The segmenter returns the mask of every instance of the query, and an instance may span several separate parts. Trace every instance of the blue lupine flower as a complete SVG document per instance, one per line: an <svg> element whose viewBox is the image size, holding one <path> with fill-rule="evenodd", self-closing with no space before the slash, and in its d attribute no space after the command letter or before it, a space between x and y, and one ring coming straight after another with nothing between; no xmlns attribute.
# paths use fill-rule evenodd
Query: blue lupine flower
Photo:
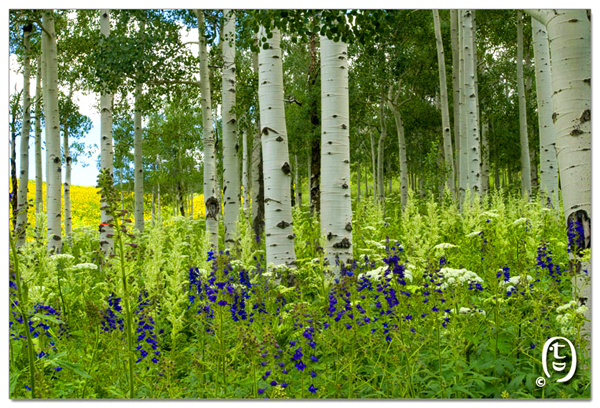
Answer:
<svg viewBox="0 0 600 408"><path fill-rule="evenodd" d="M312 383L308 389L311 393L316 393L318 390L318 388L314 387L314 386Z"/></svg>

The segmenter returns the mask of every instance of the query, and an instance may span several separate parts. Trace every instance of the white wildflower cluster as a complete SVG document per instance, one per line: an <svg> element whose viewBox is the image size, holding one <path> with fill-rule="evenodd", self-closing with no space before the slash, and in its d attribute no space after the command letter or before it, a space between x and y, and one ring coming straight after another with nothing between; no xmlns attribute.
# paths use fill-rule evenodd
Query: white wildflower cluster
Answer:
<svg viewBox="0 0 600 408"><path fill-rule="evenodd" d="M481 278L475 273L466 269L461 269L443 268L439 271L442 275L442 283L440 287L443 290L450 286L461 285L465 283L483 283L483 279Z"/></svg>
<svg viewBox="0 0 600 408"><path fill-rule="evenodd" d="M243 262L241 260L237 259L232 259L230 263L233 268L243 268L244 266Z"/></svg>
<svg viewBox="0 0 600 408"><path fill-rule="evenodd" d="M369 280L373 280L378 281L382 278L388 268L386 264L385 266L381 266L373 270L362 273L357 276L359 280L363 278L363 277L367 277Z"/></svg>
<svg viewBox="0 0 600 408"><path fill-rule="evenodd" d="M480 235L482 231L476 231L472 232L468 234L467 233L467 237L472 237Z"/></svg>
<svg viewBox="0 0 600 408"><path fill-rule="evenodd" d="M433 248L441 250L453 248L457 247L456 245L448 243L440 243Z"/></svg>
<svg viewBox="0 0 600 408"><path fill-rule="evenodd" d="M511 277L508 281L501 280L499 284L501 286L512 285L509 287L512 287L518 285L519 283L524 284L525 284L533 280L533 278L529 275L525 276L527 277L519 276L515 276Z"/></svg>
<svg viewBox="0 0 600 408"><path fill-rule="evenodd" d="M493 212L487 211L480 214L480 215L487 218L494 218L499 216L499 215Z"/></svg>
<svg viewBox="0 0 600 408"><path fill-rule="evenodd" d="M70 269L77 272L80 271L86 271L97 270L98 268L98 266L92 263L81 263L71 267Z"/></svg>
<svg viewBox="0 0 600 408"><path fill-rule="evenodd" d="M573 336L577 334L577 330L578 316L583 317L588 310L588 307L584 305L577 307L577 301L571 301L559 307L555 311L565 314L559 314L555 317L557 322L561 327L561 333L566 336Z"/></svg>
<svg viewBox="0 0 600 408"><path fill-rule="evenodd" d="M459 313L462 314L467 314L472 315L476 313L481 315L485 317L486 313L484 310L476 308L472 308L462 307L459 309Z"/></svg>
<svg viewBox="0 0 600 408"><path fill-rule="evenodd" d="M372 226L365 226L361 228L364 230L362 231L376 231L376 228Z"/></svg>

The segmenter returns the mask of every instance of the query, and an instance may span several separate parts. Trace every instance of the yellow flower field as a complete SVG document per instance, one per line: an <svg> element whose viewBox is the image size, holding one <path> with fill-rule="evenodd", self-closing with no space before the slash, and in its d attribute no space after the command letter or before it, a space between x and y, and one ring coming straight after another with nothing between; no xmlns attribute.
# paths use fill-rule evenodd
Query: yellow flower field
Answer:
<svg viewBox="0 0 600 408"><path fill-rule="evenodd" d="M98 187L79 186L71 185L71 206L73 229L83 226L97 226L100 221L100 196ZM204 199L203 195L196 195L194 199L193 207L194 211L194 218L204 217ZM145 212L144 217L147 221L151 219L151 194L145 194ZM28 186L28 198L31 204L35 205L35 180L30 180ZM125 192L123 196L126 208L131 210L133 203L133 193ZM30 207L28 214L28 221L30 226L35 226L35 212L34 207ZM171 206L167 207L163 206L162 211L163 218L171 216ZM43 211L46 212L46 184L44 181L43 186ZM64 189L61 188L61 197L63 217L63 231L64 229ZM9 216L12 220L12 211Z"/></svg>

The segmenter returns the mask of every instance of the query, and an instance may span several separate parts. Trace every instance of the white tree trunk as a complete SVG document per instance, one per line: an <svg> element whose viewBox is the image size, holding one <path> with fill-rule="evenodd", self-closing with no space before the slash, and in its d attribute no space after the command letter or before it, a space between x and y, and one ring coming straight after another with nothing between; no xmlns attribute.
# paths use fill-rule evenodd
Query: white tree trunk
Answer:
<svg viewBox="0 0 600 408"><path fill-rule="evenodd" d="M112 139L112 125L113 95L104 91L101 95L100 107L101 111L101 126L100 130L101 136L101 170L107 169L113 175L113 161L114 155ZM100 245L104 254L108 255L114 252L113 241L112 236L113 232L113 228L105 224L112 224L112 217L102 208L105 204L104 198L101 196L101 214L100 237ZM110 35L110 10L100 10L100 15L101 33L104 38Z"/></svg>
<svg viewBox="0 0 600 408"><path fill-rule="evenodd" d="M552 76L550 62L550 54L548 40L547 28L537 20L532 17L532 25L534 48L536 80L538 116L540 143L540 191L546 202L552 208L559 208L558 169L556 153L555 132L554 125L552 121Z"/></svg>
<svg viewBox="0 0 600 408"><path fill-rule="evenodd" d="M144 230L144 193L143 154L142 114L141 110L142 84L137 84L135 90L134 113L134 227L142 233ZM141 30L143 30L144 23L143 22Z"/></svg>
<svg viewBox="0 0 600 408"><path fill-rule="evenodd" d="M393 114L398 134L399 154L400 180L401 202L401 209L404 210L408 200L408 175L406 155L406 151L405 132L402 118L399 109L394 106L390 101L388 105Z"/></svg>
<svg viewBox="0 0 600 408"><path fill-rule="evenodd" d="M556 148L562 191L564 213L567 226L579 223L584 233L583 248L590 248L591 238L591 25L587 9L578 10L533 10L527 12L545 25L547 29L551 57L553 94L552 99L554 124L556 135ZM591 335L590 328L592 303L590 279L591 275L591 263L582 261L574 279L574 297L581 303L588 307L584 329L584 336Z"/></svg>
<svg viewBox="0 0 600 408"><path fill-rule="evenodd" d="M31 121L30 114L31 109L30 86L30 78L31 74L30 61L30 42L29 38L31 31L31 25L28 25L23 28L23 44L24 48L23 65L23 117L20 148L20 165L18 195L18 203L17 207L18 211L16 227L16 233L17 239L16 246L19 247L23 245L25 241L27 225L28 200L29 162L29 142Z"/></svg>
<svg viewBox="0 0 600 408"><path fill-rule="evenodd" d="M460 10L459 15L458 33L459 41L459 87L460 91L459 106L460 115L459 116L460 138L459 148L460 162L459 168L460 172L459 177L459 205L462 208L468 186L469 165L468 160L467 118L465 80L465 64L466 60L465 51L465 47L466 43L464 10Z"/></svg>
<svg viewBox="0 0 600 408"><path fill-rule="evenodd" d="M378 199L382 204L385 200L384 177L383 163L384 159L384 144L387 134L385 123L385 105L384 98L382 95L380 102L380 119L381 133L378 141L377 160L377 177Z"/></svg>
<svg viewBox="0 0 600 408"><path fill-rule="evenodd" d="M65 179L63 189L64 187L64 214L65 238L67 242L71 242L72 236L72 222L71 199L70 191L71 183L72 159L70 154L69 141L69 135L68 120L65 120L63 127L63 152L65 160ZM72 84L69 93L68 100L70 101L72 97Z"/></svg>
<svg viewBox="0 0 600 408"><path fill-rule="evenodd" d="M460 173L460 105L461 92L460 83L460 66L458 29L459 25L458 16L458 10L450 10L451 33L452 55L452 70L453 92L454 131L455 151L455 191L458 189Z"/></svg>
<svg viewBox="0 0 600 408"><path fill-rule="evenodd" d="M294 234L292 227L291 201L290 192L291 183L287 136L285 117L283 90L283 75L280 42L280 32L276 29L271 30L272 38L266 42L268 49L260 48L259 57L259 96L262 149L263 157L266 247L267 253L267 264L295 266ZM261 27L260 37L266 37L265 29Z"/></svg>
<svg viewBox="0 0 600 408"><path fill-rule="evenodd" d="M442 117L443 136L444 156L447 175L446 185L455 197L454 170L454 164L452 144L452 138L449 113L446 74L445 57L438 10L433 10L438 62L438 66L440 85L440 93Z"/></svg>
<svg viewBox="0 0 600 408"><path fill-rule="evenodd" d="M41 131L41 105L43 100L42 95L42 88L41 84L42 76L42 64L41 56L38 56L37 61L36 89L35 102L35 152L36 186L35 205L36 213L43 211L43 188L42 165L42 161L41 146L42 142Z"/></svg>
<svg viewBox="0 0 600 408"><path fill-rule="evenodd" d="M322 126L321 147L321 235L327 237L325 252L330 265L335 265L337 256L342 263L350 262L352 258L352 215L350 187L351 182L350 175L349 111L347 44L340 41L336 43L325 36L321 36L321 122Z"/></svg>
<svg viewBox="0 0 600 408"><path fill-rule="evenodd" d="M377 198L377 177L376 162L375 145L375 141L373 132L368 132L370 133L371 151L372 172L373 190L373 194L374 202Z"/></svg>
<svg viewBox="0 0 600 408"><path fill-rule="evenodd" d="M517 14L517 81L519 101L519 114L520 134L521 156L521 189L522 195L528 199L531 197L531 170L527 126L526 107L526 103L523 74L523 23L522 12L518 11Z"/></svg>
<svg viewBox="0 0 600 408"><path fill-rule="evenodd" d="M236 98L235 51L235 13L230 10L224 10L225 21L223 27L222 51L223 55L222 90L223 154L223 178L225 242L226 249L232 249L238 237L237 226L239 216L240 200L240 185L237 130L236 117L234 110Z"/></svg>
<svg viewBox="0 0 600 408"><path fill-rule="evenodd" d="M250 196L250 190L248 172L248 157L247 136L247 132L242 130L242 144L243 148L242 157L242 180L243 202L243 210L246 216L249 208Z"/></svg>
<svg viewBox="0 0 600 408"><path fill-rule="evenodd" d="M43 23L46 30L49 34L44 33L43 38L45 45L43 51L46 62L46 71L44 75L44 84L46 88L44 104L45 108L47 179L47 234L49 251L60 252L62 243L61 236L61 168L60 130L58 96L58 65L56 36L54 22L53 10L48 10L43 13Z"/></svg>
<svg viewBox="0 0 600 408"><path fill-rule="evenodd" d="M217 189L217 173L215 147L215 141L212 117L211 95L209 77L208 57L205 33L206 31L204 14L202 10L195 10L198 21L199 33L199 49L202 114L203 121L204 175L203 189L205 202L206 226L209 235L210 245L218 250L218 217L221 210L220 197L220 190Z"/></svg>
<svg viewBox="0 0 600 408"><path fill-rule="evenodd" d="M464 74L465 82L464 88L465 96L466 124L466 133L468 152L468 185L473 195L477 194L481 194L479 147L480 142L479 137L479 127L477 115L477 99L475 91L475 62L472 45L473 43L473 16L471 10L464 10L463 15L464 52L465 68Z"/></svg>

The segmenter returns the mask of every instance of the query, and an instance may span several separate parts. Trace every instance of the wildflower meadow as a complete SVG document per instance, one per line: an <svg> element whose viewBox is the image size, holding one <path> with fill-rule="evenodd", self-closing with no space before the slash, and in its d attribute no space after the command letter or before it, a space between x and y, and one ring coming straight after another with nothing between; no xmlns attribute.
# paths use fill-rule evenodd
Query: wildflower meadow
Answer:
<svg viewBox="0 0 600 408"><path fill-rule="evenodd" d="M388 197L385 210L371 201L354 203L356 255L353 263L343 266L326 264L315 218L306 207L296 207L293 215L297 236L298 258L296 270L271 268L264 262L264 246L256 243L242 211L240 215L241 249L232 253L208 249L203 220L177 216L148 227L144 233L133 236L126 212L118 212L117 257L103 260L98 249L98 237L89 226L80 225L60 254L48 255L44 239L34 238L21 253L11 252L10 305L10 392L12 398L237 398L333 398L590 398L589 341L581 334L584 310L572 301L569 254L575 235L564 235L558 212L514 196L493 193L485 203L476 200L461 213L453 202L415 198L412 193L403 213L397 196ZM549 381L542 389L535 380L543 374L541 350L548 338L565 335L573 341L578 354L578 370L567 385Z"/></svg>

